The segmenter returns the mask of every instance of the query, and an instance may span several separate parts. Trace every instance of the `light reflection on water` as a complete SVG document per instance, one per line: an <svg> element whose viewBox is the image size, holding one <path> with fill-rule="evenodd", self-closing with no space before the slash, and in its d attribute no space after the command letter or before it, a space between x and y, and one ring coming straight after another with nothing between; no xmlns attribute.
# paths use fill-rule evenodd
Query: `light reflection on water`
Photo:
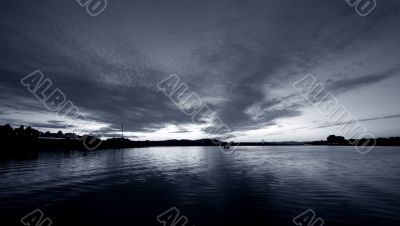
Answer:
<svg viewBox="0 0 400 226"><path fill-rule="evenodd" d="M360 155L350 147L286 146L288 147L241 147L236 155L225 155L213 147L184 147L107 150L92 152L42 153L35 159L0 161L0 211L10 223L19 222L18 218L30 211L39 208L48 213L58 225L123 225L133 220L140 225L158 225L154 218L160 213L173 206L178 207L196 225L293 225L290 219L307 209L314 209L325 221L329 225L379 225L400 223L400 150L396 147L379 147L368 155Z"/></svg>

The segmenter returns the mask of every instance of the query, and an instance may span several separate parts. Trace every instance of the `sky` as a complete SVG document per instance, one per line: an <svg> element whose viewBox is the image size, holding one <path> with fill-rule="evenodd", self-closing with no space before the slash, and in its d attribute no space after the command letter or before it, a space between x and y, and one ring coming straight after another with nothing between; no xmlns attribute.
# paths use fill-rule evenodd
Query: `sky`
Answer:
<svg viewBox="0 0 400 226"><path fill-rule="evenodd" d="M221 119L230 129L229 133L234 141L304 141L325 139L330 134L341 134L337 127L324 116L293 87L294 83L305 76L312 74L369 132L377 137L400 136L400 107L398 99L400 92L400 31L398 27L400 19L400 2L396 0L377 0L377 7L370 15L362 17L343 0L251 0L168 0L108 0L107 8L98 16L90 16L86 9L73 0L10 1L0 0L0 124L32 126L42 131L55 131L73 132L82 127L101 129L106 137L120 136L121 123L124 123L125 136L135 140L196 139L209 138L205 129L209 124L193 122L191 117L185 114L156 85L171 75L175 75L213 111L213 116ZM49 111L19 80L39 69L85 116L85 120L78 120L71 124L68 116Z"/></svg>

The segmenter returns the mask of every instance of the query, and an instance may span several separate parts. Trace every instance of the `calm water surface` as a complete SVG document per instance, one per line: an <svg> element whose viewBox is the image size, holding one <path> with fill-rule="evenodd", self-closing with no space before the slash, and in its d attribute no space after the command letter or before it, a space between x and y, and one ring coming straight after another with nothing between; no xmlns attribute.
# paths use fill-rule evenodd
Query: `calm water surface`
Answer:
<svg viewBox="0 0 400 226"><path fill-rule="evenodd" d="M400 225L400 147L379 147L367 155L361 155L351 147L313 146L283 146L279 147L242 147L235 155L226 155L213 147L187 147L105 150L93 152L43 153L31 159L0 161L0 225L22 225L18 219L36 209L42 209L45 215L53 220L53 225L97 225L162 225L155 220L157 215L172 207L177 207L189 220L187 226L216 225L294 225L292 218L308 209L312 209L329 225Z"/></svg>

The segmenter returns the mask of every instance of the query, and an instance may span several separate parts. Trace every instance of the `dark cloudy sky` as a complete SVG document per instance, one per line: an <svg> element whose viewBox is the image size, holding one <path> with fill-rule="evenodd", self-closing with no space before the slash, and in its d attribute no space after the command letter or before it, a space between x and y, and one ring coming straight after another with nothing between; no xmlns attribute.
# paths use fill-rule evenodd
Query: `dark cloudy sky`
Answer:
<svg viewBox="0 0 400 226"><path fill-rule="evenodd" d="M125 123L126 134L135 139L203 138L207 136L202 130L203 125L194 125L170 100L157 90L157 83L171 74L176 74L213 109L220 118L231 128L237 140L258 141L262 139L270 141L321 139L337 131L336 127L327 126L328 119L319 113L292 88L292 83L308 74L314 74L370 132L377 136L400 136L400 107L399 103L400 85L400 2L396 0L377 0L378 8L368 17L361 17L343 0L126 0L108 0L108 7L100 16L92 17L75 0L0 0L0 122L6 123L31 125L41 130L55 130L72 131L73 127L44 107L19 83L20 79L35 70L41 70L96 126L105 128L110 137L118 132L121 122Z"/></svg>

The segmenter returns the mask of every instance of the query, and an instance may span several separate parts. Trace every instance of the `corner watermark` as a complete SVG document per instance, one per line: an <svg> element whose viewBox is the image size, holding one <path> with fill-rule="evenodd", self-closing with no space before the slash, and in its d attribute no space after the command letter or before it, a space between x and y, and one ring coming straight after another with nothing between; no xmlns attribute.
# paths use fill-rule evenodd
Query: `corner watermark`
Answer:
<svg viewBox="0 0 400 226"><path fill-rule="evenodd" d="M181 214L180 210L178 208L174 207L171 208L157 216L157 221L164 226L185 226L189 221L189 220L185 215Z"/></svg>
<svg viewBox="0 0 400 226"><path fill-rule="evenodd" d="M26 226L51 226L53 222L52 221L50 218L46 217L45 216L42 210L38 209L35 210L21 218L21 223Z"/></svg>
<svg viewBox="0 0 400 226"><path fill-rule="evenodd" d="M371 14L375 9L377 5L377 4L376 0L345 0L347 4L355 10L357 14L363 17L365 17Z"/></svg>
<svg viewBox="0 0 400 226"><path fill-rule="evenodd" d="M317 215L314 210L310 209L309 209L294 217L292 220L295 225L300 226L322 226L326 223L325 222L321 217L317 217Z"/></svg>
<svg viewBox="0 0 400 226"><path fill-rule="evenodd" d="M95 17L100 15L102 13L107 9L108 4L107 0L75 0L80 6L86 9L87 13L91 16Z"/></svg>

